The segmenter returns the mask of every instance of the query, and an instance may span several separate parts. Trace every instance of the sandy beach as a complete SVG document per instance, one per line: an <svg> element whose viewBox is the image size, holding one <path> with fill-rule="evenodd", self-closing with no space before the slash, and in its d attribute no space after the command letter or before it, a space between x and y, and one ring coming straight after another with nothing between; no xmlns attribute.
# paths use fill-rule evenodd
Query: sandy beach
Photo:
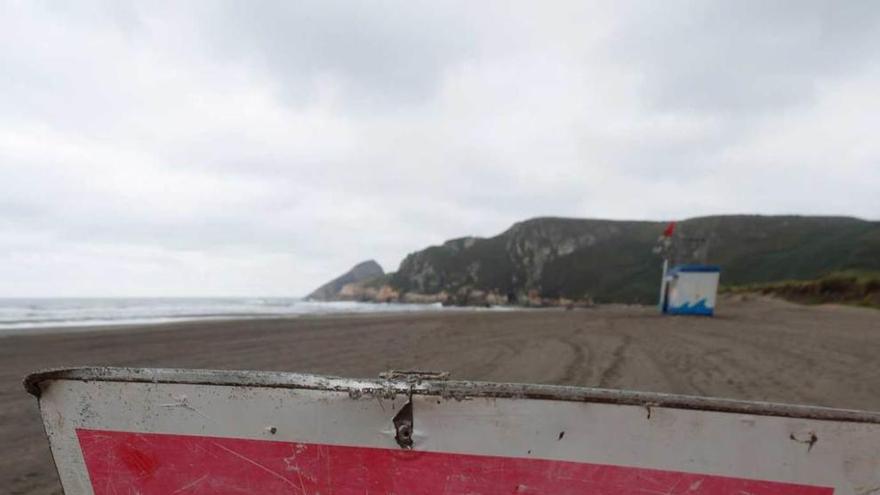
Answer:
<svg viewBox="0 0 880 495"><path fill-rule="evenodd" d="M24 392L20 383L23 375L41 368L92 365L284 370L371 378L384 370L414 368L450 371L453 378L605 387L874 410L880 409L880 311L836 306L806 307L773 300L722 299L717 318L660 317L652 308L610 306L587 310L484 311L190 322L83 331L62 331L0 337L0 492L12 494L61 494L39 418L35 400Z"/></svg>

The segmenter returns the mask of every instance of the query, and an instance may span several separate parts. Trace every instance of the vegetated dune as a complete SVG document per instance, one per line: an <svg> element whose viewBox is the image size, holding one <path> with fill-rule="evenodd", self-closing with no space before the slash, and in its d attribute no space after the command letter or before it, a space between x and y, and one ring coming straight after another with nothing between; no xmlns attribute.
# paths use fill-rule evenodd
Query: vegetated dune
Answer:
<svg viewBox="0 0 880 495"><path fill-rule="evenodd" d="M753 293L778 297L791 301L806 304L824 304L831 303L846 304L876 308L880 309L880 273L840 272L830 274L815 280L790 280L778 282L727 287L723 287L723 292L734 294L742 294Z"/></svg>

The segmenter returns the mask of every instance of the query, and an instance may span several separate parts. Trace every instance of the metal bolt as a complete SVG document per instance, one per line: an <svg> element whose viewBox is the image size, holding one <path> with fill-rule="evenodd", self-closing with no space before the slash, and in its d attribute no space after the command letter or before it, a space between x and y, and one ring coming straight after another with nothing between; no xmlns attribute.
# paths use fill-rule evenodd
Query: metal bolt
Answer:
<svg viewBox="0 0 880 495"><path fill-rule="evenodd" d="M411 426L407 424L401 424L397 430L397 432L401 440L406 441L411 441L412 432L411 430Z"/></svg>
<svg viewBox="0 0 880 495"><path fill-rule="evenodd" d="M394 417L393 422L396 434L395 439L401 448L409 449L413 447L413 411L412 402L408 401Z"/></svg>

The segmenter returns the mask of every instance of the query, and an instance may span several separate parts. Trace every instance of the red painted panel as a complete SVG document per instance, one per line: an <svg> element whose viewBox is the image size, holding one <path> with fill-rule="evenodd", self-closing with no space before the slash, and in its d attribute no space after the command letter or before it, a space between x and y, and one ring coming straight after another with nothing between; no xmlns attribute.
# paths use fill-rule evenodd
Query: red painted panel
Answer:
<svg viewBox="0 0 880 495"><path fill-rule="evenodd" d="M142 495L243 494L401 494L534 494L625 495L629 494L702 495L832 495L834 489L774 482L626 467L538 459L467 455L446 453L194 436L134 433L78 429L77 434L95 494L102 495L137 493Z"/></svg>

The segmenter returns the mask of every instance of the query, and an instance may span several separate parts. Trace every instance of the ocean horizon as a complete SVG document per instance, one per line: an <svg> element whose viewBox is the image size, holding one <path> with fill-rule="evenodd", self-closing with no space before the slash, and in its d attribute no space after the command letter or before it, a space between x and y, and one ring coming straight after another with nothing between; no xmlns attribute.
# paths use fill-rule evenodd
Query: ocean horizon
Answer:
<svg viewBox="0 0 880 495"><path fill-rule="evenodd" d="M430 311L443 310L440 304L373 303L348 301L330 302L309 301L303 298L265 297L84 297L47 298L0 298L0 335L11 333L25 333L29 329L66 328L159 323L193 320L285 317L330 314Z"/></svg>

